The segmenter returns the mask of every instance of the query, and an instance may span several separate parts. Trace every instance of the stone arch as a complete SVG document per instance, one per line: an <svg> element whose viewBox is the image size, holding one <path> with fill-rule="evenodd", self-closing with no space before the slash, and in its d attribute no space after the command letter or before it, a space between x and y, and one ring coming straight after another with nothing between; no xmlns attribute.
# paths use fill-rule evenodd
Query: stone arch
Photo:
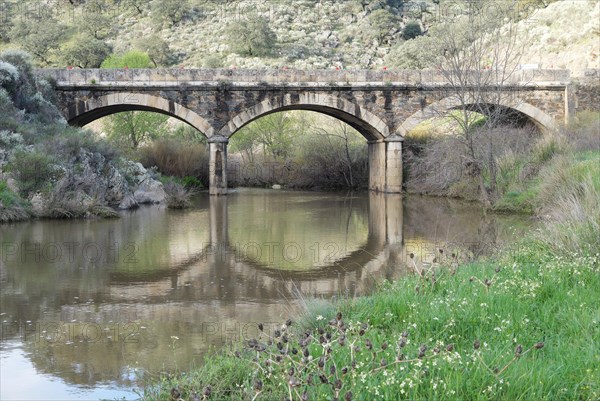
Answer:
<svg viewBox="0 0 600 401"><path fill-rule="evenodd" d="M213 134L213 130L210 124L203 118L193 111L173 101L160 97L142 93L128 92L120 92L105 95L85 101L78 100L69 106L67 112L67 121L72 125L79 126L83 126L95 120L108 115L120 112L129 111L151 111L167 115L178 119L190 125L208 137Z"/></svg>
<svg viewBox="0 0 600 401"><path fill-rule="evenodd" d="M420 123L426 120L440 115L440 112L446 112L460 107L461 103L455 96L451 96L431 104L422 110L415 113L405 120L402 125L397 129L396 135L404 136L417 126ZM501 100L497 105L512 111L515 111L529 120L543 133L554 131L558 128L554 119L540 109L528 103L518 100L514 101ZM468 102L467 106L477 102Z"/></svg>
<svg viewBox="0 0 600 401"><path fill-rule="evenodd" d="M286 94L285 96L268 99L239 113L223 126L217 136L228 138L244 126L261 117L277 112L291 110L299 110L314 111L334 117L348 124L357 130L369 141L383 140L390 135L388 126L382 119L358 105L346 100L332 95L315 92L307 92L296 94Z"/></svg>

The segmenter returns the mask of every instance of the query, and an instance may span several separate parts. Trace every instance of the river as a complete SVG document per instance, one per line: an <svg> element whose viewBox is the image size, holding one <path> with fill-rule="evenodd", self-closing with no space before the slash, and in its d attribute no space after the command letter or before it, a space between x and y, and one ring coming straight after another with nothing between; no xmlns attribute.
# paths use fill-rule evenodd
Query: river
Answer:
<svg viewBox="0 0 600 401"><path fill-rule="evenodd" d="M446 249L445 258L458 246L464 258L491 252L531 227L527 219L511 216L484 216L477 204L437 198L363 193L325 193L240 189L223 198L199 194L193 208L181 212L156 205L121 213L120 219L67 221L45 220L0 226L0 320L2 324L0 351L0 396L1 400L138 399L137 390L146 376L164 370L184 370L201 363L207 351L256 334L258 322L275 325L298 313L303 298L351 297L367 294L380 282L400 278L410 270L410 253L418 265L433 263L439 248Z"/></svg>

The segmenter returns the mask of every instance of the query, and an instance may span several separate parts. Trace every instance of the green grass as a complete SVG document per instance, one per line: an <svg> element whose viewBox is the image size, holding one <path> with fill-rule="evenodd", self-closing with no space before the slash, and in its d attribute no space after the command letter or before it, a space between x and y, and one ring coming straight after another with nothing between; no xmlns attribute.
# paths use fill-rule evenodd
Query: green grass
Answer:
<svg viewBox="0 0 600 401"><path fill-rule="evenodd" d="M351 390L354 399L409 400L593 400L600 396L600 301L598 294L600 287L600 254L572 255L554 253L552 248L540 242L527 240L495 259L459 267L454 275L447 266L438 268L436 285L415 275L394 283L385 283L371 296L341 301L326 308L320 305L317 315L309 310L303 327L287 329L288 343L273 335L273 345L268 344L266 337L257 340L267 348L263 351L242 351L239 358L227 350L208 358L205 365L185 375L164 376L147 387L145 399L169 400L171 388L176 388L188 397L194 390L201 395L205 386L211 385L211 399L252 399L258 393L257 400L283 399L291 393L294 400L300 400L304 390L313 400L332 399L336 394L335 385L319 383L321 373L331 384L340 379L338 396L341 400ZM297 341L308 327L312 341L306 347L314 362L303 361L302 346ZM280 363L276 361L279 341L288 350L295 348L301 352L284 354ZM339 340L342 332L335 317L339 310L344 323L345 344L341 346ZM544 348L531 350L515 358L515 347L521 344L524 352L542 341ZM300 387L290 387L288 368L293 367ZM328 347L332 349L321 370L316 363ZM319 344L319 326L324 336L331 332L331 340ZM408 333L407 344L400 348L398 343L404 331ZM395 362L397 353L403 353L409 362ZM318 384L306 385L310 373ZM428 346L421 358L417 358L422 345ZM360 333L362 323L369 325L364 334ZM479 350L473 349L475 339L481 343ZM359 350L350 351L352 344L361 346ZM373 343L373 351L368 349L367 339ZM343 367L350 368L347 374L340 373ZM329 327L330 318L338 325ZM356 362L356 368L352 368L352 357ZM489 287L484 284L486 279L491 281ZM388 366L381 367L382 358ZM336 372L330 370L335 364Z"/></svg>
<svg viewBox="0 0 600 401"><path fill-rule="evenodd" d="M0 223L10 222L24 220L30 217L26 207L26 202L22 199L19 196L9 189L7 183L4 181L0 181Z"/></svg>
<svg viewBox="0 0 600 401"><path fill-rule="evenodd" d="M513 183L508 185L503 195L495 204L494 209L498 211L525 213L535 213L550 207L556 199L578 191L578 186L587 179L591 179L594 187L600 190L600 151L573 152L554 156L542 166L537 176L525 181L516 177L509 177L505 180ZM513 171L523 171L519 168L514 168Z"/></svg>

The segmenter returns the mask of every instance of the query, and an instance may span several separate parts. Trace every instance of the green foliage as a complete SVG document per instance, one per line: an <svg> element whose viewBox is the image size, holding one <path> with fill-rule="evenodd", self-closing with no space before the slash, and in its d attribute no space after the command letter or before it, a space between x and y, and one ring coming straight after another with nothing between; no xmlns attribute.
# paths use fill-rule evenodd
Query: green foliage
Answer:
<svg viewBox="0 0 600 401"><path fill-rule="evenodd" d="M139 111L132 111L130 112L123 112L114 114L109 117L104 127L110 140L121 146L126 146L132 149L136 149L143 143L166 134L168 131L167 124L168 116L159 113Z"/></svg>
<svg viewBox="0 0 600 401"><path fill-rule="evenodd" d="M261 18L233 22L226 29L227 42L231 50L240 55L257 57L268 56L272 54L276 45L277 39L276 35L270 27L267 19Z"/></svg>
<svg viewBox="0 0 600 401"><path fill-rule="evenodd" d="M101 64L101 68L109 69L112 68L149 68L153 65L149 55L147 53L137 50L131 50L121 55L117 55L113 54L106 58Z"/></svg>
<svg viewBox="0 0 600 401"><path fill-rule="evenodd" d="M368 36L381 42L392 33L399 29L399 20L394 14L385 9L378 9L369 15L368 19L369 23L367 26L368 32Z"/></svg>
<svg viewBox="0 0 600 401"><path fill-rule="evenodd" d="M26 208L26 202L8 188L7 182L0 180L0 223L12 222L24 220L28 218L29 214Z"/></svg>
<svg viewBox="0 0 600 401"><path fill-rule="evenodd" d="M174 64L175 60L174 54L167 43L157 34L152 34L151 36L142 38L135 41L135 47L143 52L147 54L154 67L165 67Z"/></svg>
<svg viewBox="0 0 600 401"><path fill-rule="evenodd" d="M98 68L102 63L110 54L112 50L111 46L103 41L92 36L84 35L77 35L68 43L63 48L61 54L64 65L76 66L82 68Z"/></svg>
<svg viewBox="0 0 600 401"><path fill-rule="evenodd" d="M9 35L11 41L17 44L25 50L33 55L39 60L46 65L50 64L50 59L59 48L61 43L64 39L65 27L55 20L44 20L28 19L22 18L15 23Z"/></svg>
<svg viewBox="0 0 600 401"><path fill-rule="evenodd" d="M20 150L14 153L7 166L7 170L13 174L19 183L19 188L22 195L26 196L37 191L46 190L49 188L50 182L55 176L56 171L53 157L43 152L35 150L30 152Z"/></svg>
<svg viewBox="0 0 600 401"><path fill-rule="evenodd" d="M97 3L90 3L85 6L81 12L83 14L79 23L79 27L82 34L92 37L97 40L104 40L111 36L116 27L114 23L114 17L107 13L111 11Z"/></svg>
<svg viewBox="0 0 600 401"><path fill-rule="evenodd" d="M404 26L403 33L403 38L406 40L410 40L422 35L423 33L421 26L418 21L412 21L408 23Z"/></svg>
<svg viewBox="0 0 600 401"><path fill-rule="evenodd" d="M171 0L167 1L159 0L153 0L150 5L150 9L153 22L159 26L173 26L178 24L191 10L191 6L188 0Z"/></svg>

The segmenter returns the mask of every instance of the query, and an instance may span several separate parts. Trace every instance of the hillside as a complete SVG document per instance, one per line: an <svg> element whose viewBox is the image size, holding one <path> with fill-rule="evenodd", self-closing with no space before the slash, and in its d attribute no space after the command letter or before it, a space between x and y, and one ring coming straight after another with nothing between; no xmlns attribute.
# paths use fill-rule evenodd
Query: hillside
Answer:
<svg viewBox="0 0 600 401"><path fill-rule="evenodd" d="M410 52L427 53L427 48L411 38L421 35L435 35L435 27L457 3L434 0L413 1L393 0L275 0L263 2L252 0L221 1L209 0L174 0L164 1L120 0L77 0L51 1L27 0L19 7L9 2L3 6L3 23L0 27L0 49L17 47L34 54L40 65L96 67L111 54L122 54L135 48L149 53L156 66L219 67L254 68L258 67L321 68L355 68L408 67L404 59ZM570 68L580 71L585 68L598 68L600 5L594 0L543 1L539 0L516 0L513 19L521 19L519 28L526 33L524 62L547 68ZM532 13L524 13L525 9L536 10ZM431 57L424 62L431 64Z"/></svg>
<svg viewBox="0 0 600 401"><path fill-rule="evenodd" d="M537 64L542 68L559 68L570 69L575 76L581 76L584 69L600 68L600 2L595 0L571 0L552 3L548 7L539 9L530 20L520 22L518 27L520 31L528 32L527 43L520 42L524 48L522 62L528 64Z"/></svg>

